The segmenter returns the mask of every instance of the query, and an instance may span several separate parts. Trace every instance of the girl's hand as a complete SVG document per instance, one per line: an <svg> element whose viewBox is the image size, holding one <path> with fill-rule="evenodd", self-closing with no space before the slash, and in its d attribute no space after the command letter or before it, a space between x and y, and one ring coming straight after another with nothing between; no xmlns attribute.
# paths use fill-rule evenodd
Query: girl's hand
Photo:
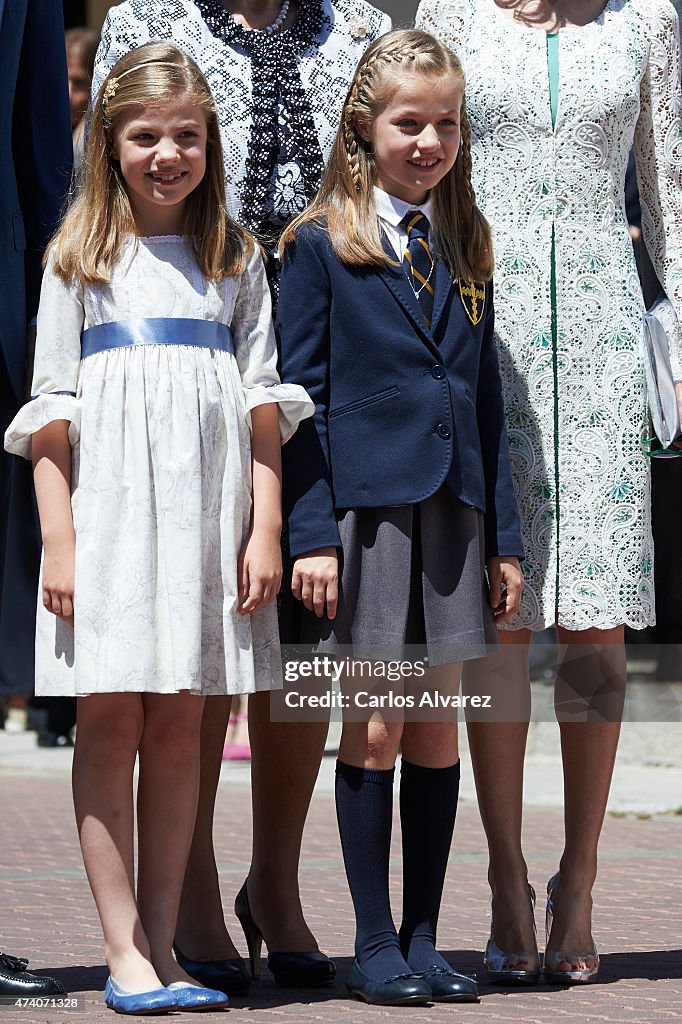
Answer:
<svg viewBox="0 0 682 1024"><path fill-rule="evenodd" d="M239 556L238 567L239 593L240 604L239 613L243 615L250 614L264 607L273 601L280 590L282 574L282 561L279 530L252 528Z"/></svg>
<svg viewBox="0 0 682 1024"><path fill-rule="evenodd" d="M487 568L489 584L489 600L497 623L503 622L512 616L519 608L524 584L524 579L520 566L518 558L511 556L493 556L487 560Z"/></svg>
<svg viewBox="0 0 682 1024"><path fill-rule="evenodd" d="M293 568L291 589L295 598L302 601L307 609L314 612L319 619L325 615L325 604L327 617L331 620L335 618L338 600L338 557L335 547L325 547L310 552L296 560Z"/></svg>
<svg viewBox="0 0 682 1024"><path fill-rule="evenodd" d="M42 589L42 597L45 608L72 626L74 613L73 609L75 566L75 535L56 543L46 544L44 550Z"/></svg>

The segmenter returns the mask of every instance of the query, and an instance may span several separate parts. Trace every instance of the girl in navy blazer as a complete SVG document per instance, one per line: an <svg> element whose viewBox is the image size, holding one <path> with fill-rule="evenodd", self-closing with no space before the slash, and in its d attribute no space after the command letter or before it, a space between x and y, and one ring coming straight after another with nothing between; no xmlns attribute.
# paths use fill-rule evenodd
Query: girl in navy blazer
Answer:
<svg viewBox="0 0 682 1024"><path fill-rule="evenodd" d="M493 329L490 228L477 208L471 185L470 132L465 110L463 73L456 57L432 37L416 30L384 34L364 55L348 95L332 154L318 197L285 234L278 323L283 379L304 385L317 409L284 450L284 492L292 559L292 593L305 607L300 638L318 651L370 660L347 660L343 691L347 705L364 721L345 721L337 765L336 802L345 864L356 915L356 958L347 980L350 995L368 1002L397 1005L477 999L476 983L454 971L436 950L436 926L456 811L459 780L456 712L425 715L424 694L456 694L462 660L483 656L495 635L494 623L512 615L520 601L522 544L510 469ZM393 923L388 888L394 763L402 749L400 797L403 850L403 917L398 931ZM397 680L382 706L403 705L399 716L373 713L382 701L365 672L358 688L354 667L373 664L377 676ZM407 663L405 646L415 644L427 653L429 667Z"/></svg>

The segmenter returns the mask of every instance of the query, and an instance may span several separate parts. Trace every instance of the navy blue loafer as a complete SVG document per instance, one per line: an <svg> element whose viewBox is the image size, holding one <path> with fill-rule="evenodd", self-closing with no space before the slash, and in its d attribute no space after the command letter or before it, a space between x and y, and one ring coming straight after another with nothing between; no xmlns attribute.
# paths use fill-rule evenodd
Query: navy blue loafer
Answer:
<svg viewBox="0 0 682 1024"><path fill-rule="evenodd" d="M425 980L429 985L431 992L431 997L434 1002L479 1002L479 995L477 985L473 978L438 966L434 966L427 970L419 972L416 976Z"/></svg>
<svg viewBox="0 0 682 1024"><path fill-rule="evenodd" d="M417 1005L426 1005L432 998L430 985L423 977L417 974L400 975L382 980L373 979L354 961L347 976L346 983L350 997L370 1004L402 1006Z"/></svg>
<svg viewBox="0 0 682 1024"><path fill-rule="evenodd" d="M192 960L184 955L175 943L173 949L178 965L192 977L201 984L209 988L223 992L229 995L244 995L249 991L251 980L248 969L241 957L236 958L205 961Z"/></svg>
<svg viewBox="0 0 682 1024"><path fill-rule="evenodd" d="M174 993L164 986L150 991L135 993L131 993L124 990L109 976L105 988L105 1004L119 1014L144 1015L151 1015L164 1014L178 1009L178 1003Z"/></svg>

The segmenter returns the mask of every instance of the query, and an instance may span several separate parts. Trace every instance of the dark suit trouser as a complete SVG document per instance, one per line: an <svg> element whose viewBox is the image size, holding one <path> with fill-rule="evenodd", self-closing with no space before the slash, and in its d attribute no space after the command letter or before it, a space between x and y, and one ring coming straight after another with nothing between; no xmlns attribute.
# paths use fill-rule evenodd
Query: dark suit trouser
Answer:
<svg viewBox="0 0 682 1024"><path fill-rule="evenodd" d="M32 478L32 468L29 461L6 453L3 448L0 458L0 694L32 694L34 683L35 618L40 554L40 541ZM0 354L0 440L17 410L17 401L10 387L3 361Z"/></svg>

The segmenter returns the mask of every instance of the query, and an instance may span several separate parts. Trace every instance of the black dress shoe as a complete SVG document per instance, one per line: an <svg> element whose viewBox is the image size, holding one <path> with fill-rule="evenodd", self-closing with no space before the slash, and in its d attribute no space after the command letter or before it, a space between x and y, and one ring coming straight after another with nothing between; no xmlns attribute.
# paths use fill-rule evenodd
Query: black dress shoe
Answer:
<svg viewBox="0 0 682 1024"><path fill-rule="evenodd" d="M370 1004L403 1006L408 1005L425 1005L433 998L429 982L420 974L399 975L382 981L371 978L354 960L347 977L346 983L350 997Z"/></svg>
<svg viewBox="0 0 682 1024"><path fill-rule="evenodd" d="M181 968L197 981L208 988L220 991L230 995L243 995L247 993L250 987L251 978L244 962L241 957L208 961L198 961L187 958L174 943L173 948L177 962Z"/></svg>
<svg viewBox="0 0 682 1024"><path fill-rule="evenodd" d="M329 985L333 982L336 972L335 962L319 950L308 952L271 952L268 956L268 966L277 984L282 987L313 988ZM248 897L246 880L235 899L234 908L246 938L250 961L251 975L254 980L258 980L260 976L260 961L263 936L252 917Z"/></svg>
<svg viewBox="0 0 682 1024"><path fill-rule="evenodd" d="M323 987L332 983L336 973L336 966L333 960L320 951L298 953L274 952L268 955L268 966L278 985L282 987L303 988Z"/></svg>
<svg viewBox="0 0 682 1024"><path fill-rule="evenodd" d="M8 997L38 997L63 995L65 990L61 982L48 976L35 975L25 969L29 965L27 960L0 953L0 996Z"/></svg>
<svg viewBox="0 0 682 1024"><path fill-rule="evenodd" d="M429 985L431 990L431 997L434 1002L479 1002L479 995L477 985L473 978L438 966L434 966L427 970L419 972L414 976L424 979Z"/></svg>
<svg viewBox="0 0 682 1024"><path fill-rule="evenodd" d="M60 734L45 730L38 733L37 742L37 746L47 748L74 748L74 743L69 734Z"/></svg>

